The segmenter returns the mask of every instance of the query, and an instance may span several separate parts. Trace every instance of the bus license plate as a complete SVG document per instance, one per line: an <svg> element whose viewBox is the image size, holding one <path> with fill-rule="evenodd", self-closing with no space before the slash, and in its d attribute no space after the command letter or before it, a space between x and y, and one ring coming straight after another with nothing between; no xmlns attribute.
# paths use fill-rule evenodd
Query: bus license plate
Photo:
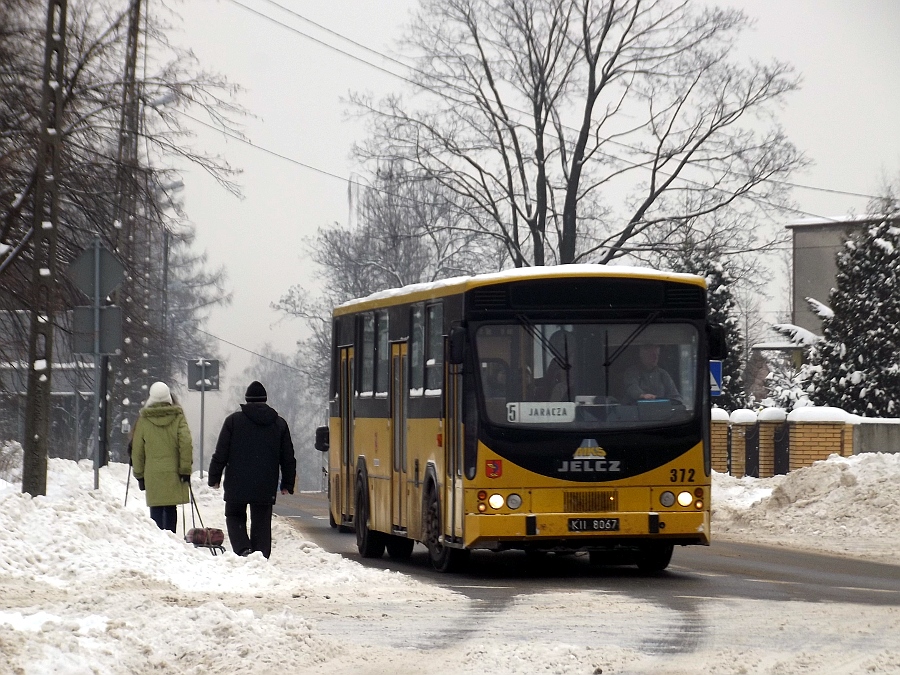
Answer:
<svg viewBox="0 0 900 675"><path fill-rule="evenodd" d="M619 518L570 518L568 521L568 531L573 532L606 531L619 531Z"/></svg>

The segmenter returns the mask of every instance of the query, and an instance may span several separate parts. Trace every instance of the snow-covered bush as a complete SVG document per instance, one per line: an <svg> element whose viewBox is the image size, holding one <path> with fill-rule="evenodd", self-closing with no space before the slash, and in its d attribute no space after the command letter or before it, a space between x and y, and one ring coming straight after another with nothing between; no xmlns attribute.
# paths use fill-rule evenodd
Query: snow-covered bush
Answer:
<svg viewBox="0 0 900 675"><path fill-rule="evenodd" d="M22 476L23 452L22 446L17 441L3 441L0 445L0 479L12 483L21 482Z"/></svg>

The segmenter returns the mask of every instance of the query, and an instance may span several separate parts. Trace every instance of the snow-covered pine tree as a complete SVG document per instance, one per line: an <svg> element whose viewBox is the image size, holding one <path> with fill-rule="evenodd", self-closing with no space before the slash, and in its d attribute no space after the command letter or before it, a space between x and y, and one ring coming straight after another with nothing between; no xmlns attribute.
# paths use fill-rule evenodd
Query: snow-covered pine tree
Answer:
<svg viewBox="0 0 900 675"><path fill-rule="evenodd" d="M743 379L744 357L744 337L740 327L739 312L731 292L733 280L726 266L716 261L709 261L705 275L707 280L708 290L709 322L723 325L728 347L728 354L722 365L723 380L722 385L722 393L714 402L721 407L732 411L746 406L746 396Z"/></svg>
<svg viewBox="0 0 900 675"><path fill-rule="evenodd" d="M822 338L808 330L792 324L774 324L771 329L787 339L804 353L803 364L796 368L793 358L782 354L769 360L770 373L766 378L768 397L761 402L764 407L776 407L789 410L814 404L809 400L809 388L813 373L817 368L810 363L815 360L818 352L817 347ZM824 319L834 316L829 307L812 298L805 299L815 313Z"/></svg>
<svg viewBox="0 0 900 675"><path fill-rule="evenodd" d="M675 264L676 271L700 275L706 278L708 290L709 322L720 324L724 327L728 349L728 355L723 364L722 394L712 400L715 404L727 410L743 408L746 404L746 395L743 384L744 350L744 340L740 325L738 308L731 291L733 279L728 270L727 265L709 257L696 249L694 254L686 256Z"/></svg>
<svg viewBox="0 0 900 675"><path fill-rule="evenodd" d="M900 213L894 208L893 214L868 224L857 234L849 239L837 257L836 285L830 296L831 317L824 317L823 336L813 356L810 398L817 405L835 406L849 412L868 417L894 417L900 415L900 280Z"/></svg>

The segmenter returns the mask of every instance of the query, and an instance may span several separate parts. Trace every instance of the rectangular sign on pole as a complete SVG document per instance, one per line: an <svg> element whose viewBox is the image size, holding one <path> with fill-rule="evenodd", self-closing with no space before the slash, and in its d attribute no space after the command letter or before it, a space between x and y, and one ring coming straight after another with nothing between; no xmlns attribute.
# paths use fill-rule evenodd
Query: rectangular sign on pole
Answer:
<svg viewBox="0 0 900 675"><path fill-rule="evenodd" d="M102 408L101 397L106 393L100 390L104 375L102 364L105 360L105 355L112 354L121 348L123 343L122 312L118 306L103 306L103 300L123 282L125 267L102 243L98 237L67 267L67 274L79 290L91 299L91 306L75 308L73 319L75 353L93 353L95 363L94 392L94 489L99 489L99 468L107 463L109 457L101 457L101 447L108 449L106 439L101 443L100 435L106 433L100 421Z"/></svg>
<svg viewBox="0 0 900 675"><path fill-rule="evenodd" d="M203 478L204 464L204 428L205 406L205 391L219 391L219 360L204 359L203 357L187 361L188 371L188 390L201 391L201 415L199 448L200 452L200 477Z"/></svg>
<svg viewBox="0 0 900 675"><path fill-rule="evenodd" d="M97 308L86 306L75 307L73 316L74 346L74 353L95 354L95 336L94 323L95 311L99 311L99 354L114 354L123 346L123 330L122 311L120 307L112 305Z"/></svg>
<svg viewBox="0 0 900 675"><path fill-rule="evenodd" d="M219 361L215 360L199 358L187 361L188 371L188 389L195 391L210 391L219 390Z"/></svg>
<svg viewBox="0 0 900 675"><path fill-rule="evenodd" d="M710 394L713 396L718 396L722 394L722 361L718 360L710 360L709 364L710 370Z"/></svg>

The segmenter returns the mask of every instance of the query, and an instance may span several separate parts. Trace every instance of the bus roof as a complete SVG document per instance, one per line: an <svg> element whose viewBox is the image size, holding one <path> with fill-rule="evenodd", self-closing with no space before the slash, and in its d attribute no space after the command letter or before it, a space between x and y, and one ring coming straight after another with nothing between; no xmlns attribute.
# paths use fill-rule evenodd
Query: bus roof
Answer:
<svg viewBox="0 0 900 675"><path fill-rule="evenodd" d="M652 279L666 281L673 281L706 287L705 279L698 275L659 271L648 267L598 265L594 264L568 264L564 265L517 268L498 272L469 276L462 276L379 291L368 296L343 303L335 308L333 314L337 316L391 305L398 301L413 302L462 293L477 287L512 281L543 278L595 277Z"/></svg>

